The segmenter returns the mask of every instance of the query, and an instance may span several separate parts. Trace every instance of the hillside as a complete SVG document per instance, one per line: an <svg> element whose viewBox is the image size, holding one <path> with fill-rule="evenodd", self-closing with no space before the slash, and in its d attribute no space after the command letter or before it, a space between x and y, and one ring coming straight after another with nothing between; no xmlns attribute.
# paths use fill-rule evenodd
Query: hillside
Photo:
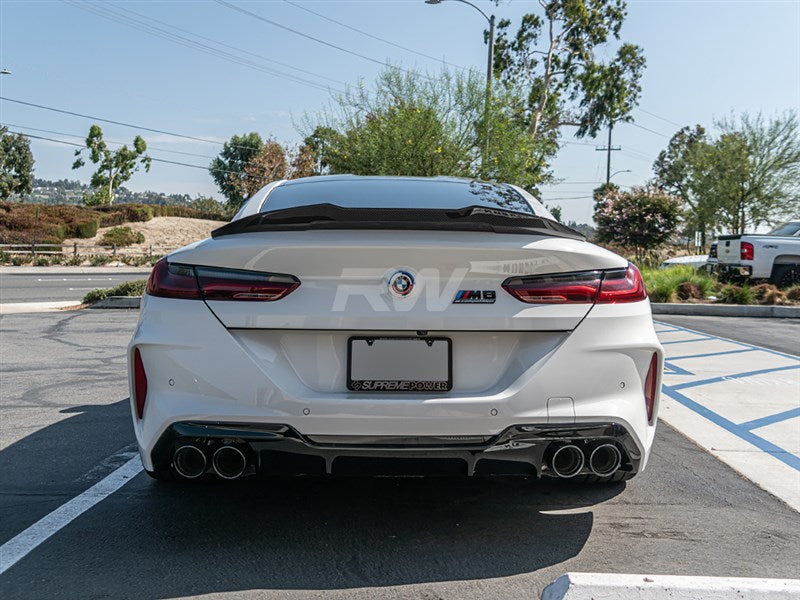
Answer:
<svg viewBox="0 0 800 600"><path fill-rule="evenodd" d="M126 226L143 234L145 239L144 244L136 244L124 248L122 252L134 254L145 253L151 245L158 250L157 254L164 253L167 249L171 250L191 243L209 237L212 230L223 225L220 221L182 217L155 217L145 222L134 222L126 223ZM103 234L112 227L104 227L97 230L97 235L89 239L68 238L63 241L63 245L72 245L74 241L77 245L99 244Z"/></svg>

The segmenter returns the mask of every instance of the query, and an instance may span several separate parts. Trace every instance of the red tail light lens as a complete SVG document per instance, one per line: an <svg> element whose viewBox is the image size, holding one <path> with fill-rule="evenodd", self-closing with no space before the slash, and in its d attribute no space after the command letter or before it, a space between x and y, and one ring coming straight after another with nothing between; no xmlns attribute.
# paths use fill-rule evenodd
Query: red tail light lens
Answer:
<svg viewBox="0 0 800 600"><path fill-rule="evenodd" d="M537 304L541 303L556 304L592 303L599 289L602 278L602 271L587 271L577 273L524 277L509 278L501 285L505 290L523 302Z"/></svg>
<svg viewBox="0 0 800 600"><path fill-rule="evenodd" d="M273 301L284 297L300 285L300 280L290 275L274 274L249 271L185 265L170 263L161 258L154 267L147 284L147 294L154 296L184 299L191 299L249 301Z"/></svg>
<svg viewBox="0 0 800 600"><path fill-rule="evenodd" d="M148 280L146 290L148 295L162 297L200 300L201 297L193 267L170 263L164 258L157 262L152 271Z"/></svg>
<svg viewBox="0 0 800 600"><path fill-rule="evenodd" d="M135 402L137 418L142 420L147 393L147 379L139 349L137 347L134 351L134 382Z"/></svg>
<svg viewBox="0 0 800 600"><path fill-rule="evenodd" d="M657 389L658 373L658 357L657 353L653 353L650 363L645 382L645 388L644 392L645 398L645 403L648 421L652 420Z"/></svg>
<svg viewBox="0 0 800 600"><path fill-rule="evenodd" d="M754 260L754 247L752 243L746 242L741 242L740 251L740 260Z"/></svg>
<svg viewBox="0 0 800 600"><path fill-rule="evenodd" d="M617 303L634 302L644 300L647 296L644 283L638 268L632 264L629 264L627 269L610 271L605 272L599 293L596 300L597 303Z"/></svg>
<svg viewBox="0 0 800 600"><path fill-rule="evenodd" d="M202 295L207 300L271 301L282 298L290 293L301 284L294 276L202 267L195 268Z"/></svg>
<svg viewBox="0 0 800 600"><path fill-rule="evenodd" d="M588 271L563 274L509 278L503 283L502 287L522 302L537 304L613 303L632 302L646 299L646 293L643 281L637 268L630 263L627 268L607 271Z"/></svg>

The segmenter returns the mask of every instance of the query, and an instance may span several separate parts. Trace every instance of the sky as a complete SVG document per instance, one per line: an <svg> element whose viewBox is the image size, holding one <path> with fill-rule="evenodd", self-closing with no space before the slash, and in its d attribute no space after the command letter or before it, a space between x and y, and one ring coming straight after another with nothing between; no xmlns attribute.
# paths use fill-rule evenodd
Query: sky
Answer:
<svg viewBox="0 0 800 600"><path fill-rule="evenodd" d="M314 0L227 1L330 46L208 0L85 2L81 0L0 0L0 66L13 74L0 76L0 96L205 140L199 141L118 125L101 123L106 139L129 143L139 133L146 139L151 157L204 168L154 162L149 173L138 173L125 185L131 189L220 196L205 168L232 134L255 131L293 145L303 139L299 128L305 117L327 107L332 91L363 81L368 85L383 68L382 62L437 73L443 61L485 72L484 18L468 5L449 0L433 7L420 0ZM746 112L773 115L800 106L800 0L776 1L630 0L621 40L643 46L647 62L640 105L634 112L635 124L621 124L614 129L612 167L614 183L640 186L652 176L652 162L677 128L698 123L712 128L714 120ZM605 178L605 153L595 150L606 140L574 139L573 131L565 130L565 145L552 165L559 182L542 190L543 201L562 207L564 219L591 223L591 190ZM16 131L80 144L93 120L0 100L0 122ZM76 178L88 183L92 169L71 170L74 147L43 140L32 140L36 176L47 179ZM483 10L518 24L523 14L540 10L537 1L473 0ZM301 6L370 33L376 40L303 10ZM390 45L381 39L403 46L430 58ZM613 46L600 51L612 56Z"/></svg>

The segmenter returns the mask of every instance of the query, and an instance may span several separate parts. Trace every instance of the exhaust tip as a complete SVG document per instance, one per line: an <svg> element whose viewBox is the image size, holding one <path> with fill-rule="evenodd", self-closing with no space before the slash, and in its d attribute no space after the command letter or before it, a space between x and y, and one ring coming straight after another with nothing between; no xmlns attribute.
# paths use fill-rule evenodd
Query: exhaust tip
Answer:
<svg viewBox="0 0 800 600"><path fill-rule="evenodd" d="M232 480L241 476L245 471L247 464L246 458L242 451L233 446L227 445L219 448L215 451L212 460L212 465L217 475L224 479Z"/></svg>
<svg viewBox="0 0 800 600"><path fill-rule="evenodd" d="M560 446L553 454L550 461L550 466L552 470L558 477L565 478L570 478L576 476L582 469L584 465L584 456L581 450L575 445L569 444L568 445Z"/></svg>
<svg viewBox="0 0 800 600"><path fill-rule="evenodd" d="M589 460L589 465L591 470L595 475L602 476L607 476L612 474L618 470L622 461L621 453L615 445L606 443L598 446L592 451Z"/></svg>
<svg viewBox="0 0 800 600"><path fill-rule="evenodd" d="M207 461L205 455L199 448L193 445L185 445L176 449L173 456L173 465L176 472L182 477L188 479L194 479L201 476L206 471Z"/></svg>

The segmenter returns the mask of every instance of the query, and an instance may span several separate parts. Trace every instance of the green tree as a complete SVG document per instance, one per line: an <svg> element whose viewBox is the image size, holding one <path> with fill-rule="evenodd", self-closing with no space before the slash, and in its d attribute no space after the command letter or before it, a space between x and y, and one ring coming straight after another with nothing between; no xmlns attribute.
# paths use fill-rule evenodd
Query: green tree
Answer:
<svg viewBox="0 0 800 600"><path fill-rule="evenodd" d="M746 114L737 119L728 119L715 123L721 133L714 139L709 139L702 127L683 128L674 135L666 149L660 153L654 165L656 184L686 201L687 221L702 232L717 231L740 233L763 224L773 223L800 210L800 127L795 110L770 119Z"/></svg>
<svg viewBox="0 0 800 600"><path fill-rule="evenodd" d="M563 125L577 125L577 137L595 136L601 128L618 122L631 120L630 112L637 105L641 91L640 82L645 65L644 53L640 47L626 43L620 45L614 57L605 63L599 59L597 51L610 41L619 39L620 31L627 12L625 0L541 0L543 15L530 13L523 16L516 34L511 34L511 20L505 19L499 21L493 72L506 87L518 88L526 99L525 116L530 134L535 138L540 136L557 138Z"/></svg>
<svg viewBox="0 0 800 600"><path fill-rule="evenodd" d="M480 172L480 157L485 145L483 121L485 113L485 84L477 74L455 75L445 72L436 77L388 69L381 73L373 87L359 85L334 98L334 109L320 115L305 127L311 132L305 140L322 172L370 175L410 175L425 176L446 175L504 180L532 189L550 176L547 163L553 149L537 142L528 134L526 122L519 118L519 107L524 101L506 88L494 96L490 105L492 129L489 141L489 157L484 173Z"/></svg>
<svg viewBox="0 0 800 600"><path fill-rule="evenodd" d="M660 152L653 166L655 184L668 193L681 199L684 209L684 220L689 232L700 231L702 242L704 246L709 228L714 224L715 203L713 194L703 193L703 187L697 180L700 163L707 157L708 141L705 129L697 124L694 128L684 127L674 134L665 149Z"/></svg>
<svg viewBox="0 0 800 600"><path fill-rule="evenodd" d="M141 167L148 173L151 165L151 158L145 154L147 146L143 138L136 136L130 149L126 144L114 151L110 150L104 140L101 128L97 125L93 124L85 141L90 161L98 166L97 170L92 176L90 182L95 193L85 197L85 203L90 204L112 204L118 188L124 183ZM77 149L75 153L76 159L73 164L72 169L78 169L85 165L82 153L84 149Z"/></svg>
<svg viewBox="0 0 800 600"><path fill-rule="evenodd" d="M245 178L245 168L252 158L256 156L265 144L258 133L252 132L244 135L235 135L227 142L223 146L222 150L217 158L213 159L209 167L210 173L220 192L226 199L231 208L236 209L247 199L244 182Z"/></svg>
<svg viewBox="0 0 800 600"><path fill-rule="evenodd" d="M634 188L627 192L622 192L610 185L601 190L597 190L595 198L594 219L597 225L599 241L616 244L634 250L637 261L641 261L647 253L656 249L667 241L675 232L679 223L680 205L677 199L656 188Z"/></svg>
<svg viewBox="0 0 800 600"><path fill-rule="evenodd" d="M5 200L12 195L23 195L31 192L33 187L33 173L34 159L30 147L30 141L24 136L20 134L9 134L7 127L0 127L0 199Z"/></svg>

